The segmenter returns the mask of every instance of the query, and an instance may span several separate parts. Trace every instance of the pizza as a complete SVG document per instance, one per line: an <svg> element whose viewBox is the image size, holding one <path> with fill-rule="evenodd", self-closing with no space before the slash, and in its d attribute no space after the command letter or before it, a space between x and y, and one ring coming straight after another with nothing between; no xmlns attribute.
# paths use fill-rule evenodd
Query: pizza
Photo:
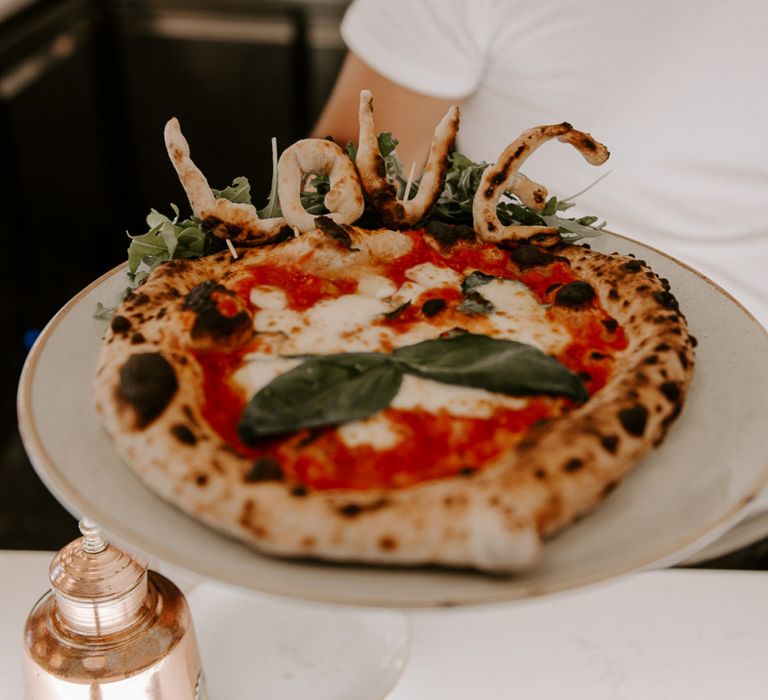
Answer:
<svg viewBox="0 0 768 700"><path fill-rule="evenodd" d="M593 138L563 123L525 131L484 173L473 202L474 225L445 223L428 218L444 186L447 157L458 127L458 110L451 110L436 129L431 154L415 198L401 197L388 178L375 140L370 93L361 94L361 134L354 163L334 142L307 139L284 151L277 171L282 216L261 218L252 205L217 198L193 162L176 121L166 129L167 148L196 214L208 231L239 246L197 259L173 259L157 267L119 306L104 339L94 384L96 410L120 453L152 491L197 518L269 555L394 565L434 564L508 574L535 565L544 541L597 506L652 447L660 443L681 410L693 370L695 342L666 280L659 278L643 261L563 241L557 228L504 223L499 217L496 200L507 191L536 208L546 201L546 189L522 176L516 169L541 142L559 137L597 164L608 154ZM310 215L300 202L307 173L327 174L326 215ZM378 227L359 225L367 207L378 213Z"/></svg>

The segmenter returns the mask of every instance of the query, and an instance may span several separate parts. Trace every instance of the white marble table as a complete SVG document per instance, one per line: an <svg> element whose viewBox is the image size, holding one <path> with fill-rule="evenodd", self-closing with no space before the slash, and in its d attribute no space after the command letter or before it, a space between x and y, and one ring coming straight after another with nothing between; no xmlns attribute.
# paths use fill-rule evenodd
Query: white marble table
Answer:
<svg viewBox="0 0 768 700"><path fill-rule="evenodd" d="M768 698L768 572L732 572L693 570L668 570L642 573L591 588L502 606L409 612L404 616L410 624L410 657L388 700L534 698L566 697L570 700L725 699ZM0 698L22 698L20 663L23 622L31 606L47 587L47 568L53 553L0 551ZM187 580L180 583L188 589L209 682L210 700L283 699L319 697L319 692L307 695L296 682L285 682L276 688L263 688L255 663L235 676L219 674L217 654L226 653L226 637L211 628L211 600L219 598L248 608L250 597L260 605L270 605L269 599L210 583L189 587ZM294 652L283 671L286 679L311 671L313 661ZM323 614L343 622L346 616L375 614L325 606ZM351 662L342 672L354 675L359 669ZM375 682L368 686L376 698Z"/></svg>

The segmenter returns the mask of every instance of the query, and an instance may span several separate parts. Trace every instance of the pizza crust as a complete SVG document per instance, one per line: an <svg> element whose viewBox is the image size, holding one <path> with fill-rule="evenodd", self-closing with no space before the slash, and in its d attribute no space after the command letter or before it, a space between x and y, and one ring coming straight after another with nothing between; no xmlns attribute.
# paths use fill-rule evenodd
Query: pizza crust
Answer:
<svg viewBox="0 0 768 700"><path fill-rule="evenodd" d="M148 487L189 514L267 554L396 565L434 564L508 573L532 566L540 554L541 542L596 506L652 446L659 444L681 409L693 370L693 341L667 285L641 262L620 255L606 256L582 246L560 245L551 251L568 259L579 277L593 285L604 308L624 327L630 345L618 355L611 381L578 410L529 431L514 451L475 473L389 490L314 490L281 481L225 443L202 417L202 370L184 348L188 347L197 312L184 307L185 298L199 283L212 279L226 289L249 263L299 259L311 250L310 271L330 273L353 269L361 261L387 260L407 252L411 243L405 235L389 231L370 232L346 227L358 251L345 251L330 237L317 230L282 243L249 250L236 262L226 253L194 261L169 261L156 270L118 309L101 351L95 385L96 409L115 446ZM212 324L218 345L240 342L241 326L217 328ZM139 374L151 365L159 380L149 390L131 384L133 370Z"/></svg>

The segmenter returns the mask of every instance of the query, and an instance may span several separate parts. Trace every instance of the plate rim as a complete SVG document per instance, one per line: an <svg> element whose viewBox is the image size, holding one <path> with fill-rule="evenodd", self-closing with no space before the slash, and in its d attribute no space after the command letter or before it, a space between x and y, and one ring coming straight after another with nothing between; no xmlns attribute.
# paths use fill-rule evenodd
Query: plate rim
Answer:
<svg viewBox="0 0 768 700"><path fill-rule="evenodd" d="M49 491L77 518L85 515L79 504L85 503L94 510L86 515L101 526L114 540L194 574L231 585L279 597L350 606L396 607L401 608L430 608L450 605L473 606L506 603L554 594L584 587L643 570L666 567L682 562L711 543L741 520L746 509L768 486L768 456L763 462L760 478L756 479L748 493L736 501L718 517L673 545L668 545L637 560L597 572L550 582L532 581L516 586L514 577L510 578L511 585L484 594L481 600L476 595L446 594L444 602L423 602L417 596L394 603L374 593L351 602L343 594L321 593L310 595L293 585L250 585L237 576L222 578L209 568L189 565L187 556L167 547L159 540L150 540L127 524L118 522L115 530L109 525L113 521L103 509L77 493L69 484L54 477L60 470L44 445L34 420L31 397L35 371L48 340L75 306L93 290L127 268L127 263L123 262L104 273L73 296L48 322L30 350L20 376L17 398L18 424L24 447L35 470ZM681 267L715 289L740 311L768 337L768 331L746 307L729 292L695 268L652 246L633 238L610 231L601 232L648 250ZM256 557L268 556L252 549ZM128 469L128 465L115 453L118 460ZM183 513L175 506L163 500L165 504ZM589 239L574 245L591 244ZM212 528L221 537L228 536ZM381 573L385 575L389 568L382 568ZM142 485L149 493L153 493L146 485Z"/></svg>

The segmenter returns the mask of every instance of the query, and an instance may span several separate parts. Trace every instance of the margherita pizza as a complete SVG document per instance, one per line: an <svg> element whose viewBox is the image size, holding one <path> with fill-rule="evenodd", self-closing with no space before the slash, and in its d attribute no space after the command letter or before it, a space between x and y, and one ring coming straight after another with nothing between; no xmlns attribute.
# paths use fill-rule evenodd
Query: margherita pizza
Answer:
<svg viewBox="0 0 768 700"><path fill-rule="evenodd" d="M375 142L369 93L361 97L361 134L355 161L330 141L301 140L281 156L278 173L282 217L259 218L253 206L217 198L192 162L177 123L168 123L168 148L196 215L215 234L239 244L237 259L227 250L195 260L172 260L158 267L116 311L102 349L95 386L97 411L120 452L150 488L195 517L272 555L390 564L435 564L509 573L533 565L544 540L595 507L651 447L659 443L681 409L692 372L694 342L667 284L641 261L563 242L557 228L503 223L495 210L501 192L512 192L530 206L543 208L547 190L516 173L520 163L541 141L557 136L598 163L608 154L595 140L565 124L535 128L519 137L483 175L473 205L475 226L430 222L429 213L443 189L446 158L459 124L455 109L441 123L415 199L398 199ZM325 215L311 216L298 199L307 173L326 173L330 182ZM380 216L381 228L356 226L367 203Z"/></svg>

